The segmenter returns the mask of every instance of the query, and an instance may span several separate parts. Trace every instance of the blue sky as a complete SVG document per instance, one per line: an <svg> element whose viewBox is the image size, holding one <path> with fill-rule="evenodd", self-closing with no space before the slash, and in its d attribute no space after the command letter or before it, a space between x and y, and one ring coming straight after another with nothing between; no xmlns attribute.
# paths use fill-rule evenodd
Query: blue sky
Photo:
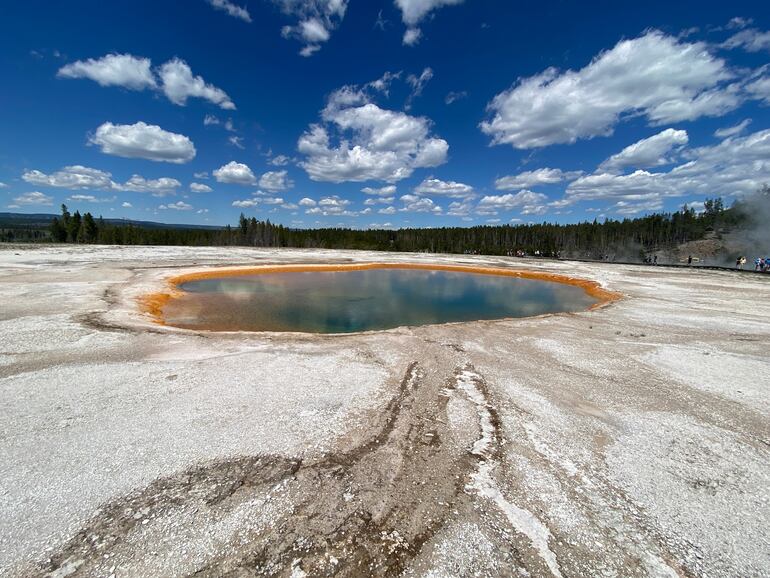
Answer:
<svg viewBox="0 0 770 578"><path fill-rule="evenodd" d="M763 2L513 2L474 0L214 0L107 2L32 1L4 5L0 38L0 211L55 212L59 204L105 216L183 223L233 224L240 213L296 227L341 226L357 227L446 226L632 217L720 195L730 200L750 193L770 178L770 12Z"/></svg>

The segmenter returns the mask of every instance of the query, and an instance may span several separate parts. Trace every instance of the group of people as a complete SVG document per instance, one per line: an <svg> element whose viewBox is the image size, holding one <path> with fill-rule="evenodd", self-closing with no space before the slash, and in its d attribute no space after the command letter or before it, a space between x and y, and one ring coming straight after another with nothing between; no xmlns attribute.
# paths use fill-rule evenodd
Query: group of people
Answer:
<svg viewBox="0 0 770 578"><path fill-rule="evenodd" d="M766 272L770 272L770 257L758 257L754 259L754 271ZM736 261L736 268L743 269L748 259L744 256L739 256Z"/></svg>

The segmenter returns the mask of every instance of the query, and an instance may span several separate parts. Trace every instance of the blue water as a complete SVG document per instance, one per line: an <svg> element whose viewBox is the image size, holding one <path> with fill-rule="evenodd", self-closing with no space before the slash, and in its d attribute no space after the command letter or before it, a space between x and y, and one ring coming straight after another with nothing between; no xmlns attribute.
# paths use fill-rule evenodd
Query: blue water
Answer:
<svg viewBox="0 0 770 578"><path fill-rule="evenodd" d="M359 271L317 272L288 272L190 281L180 286L187 294L169 303L164 312L167 323L185 328L227 331L277 331L323 333L345 333L441 323L520 317L586 309L597 302L580 288L552 282L472 273L402 269L374 269Z"/></svg>

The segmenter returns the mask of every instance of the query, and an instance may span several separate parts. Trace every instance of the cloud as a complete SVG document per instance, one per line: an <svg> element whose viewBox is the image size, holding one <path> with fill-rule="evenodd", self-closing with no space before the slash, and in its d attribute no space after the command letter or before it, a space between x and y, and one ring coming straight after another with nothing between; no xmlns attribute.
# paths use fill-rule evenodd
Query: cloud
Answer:
<svg viewBox="0 0 770 578"><path fill-rule="evenodd" d="M194 182L190 184L190 191L196 193L208 193L214 191L211 187L205 184Z"/></svg>
<svg viewBox="0 0 770 578"><path fill-rule="evenodd" d="M206 114L203 122L204 126L213 126L222 125L227 131L232 132L236 132L233 122L231 118L226 119L225 121L221 121L217 116L210 114Z"/></svg>
<svg viewBox="0 0 770 578"><path fill-rule="evenodd" d="M251 24L252 20L247 8L239 6L227 0L206 0L211 6L218 10L225 12L230 16L244 21Z"/></svg>
<svg viewBox="0 0 770 578"><path fill-rule="evenodd" d="M25 171L22 175L22 179L27 182L41 186L81 190L85 189L111 191L125 191L151 193L156 196L163 196L167 194L173 194L181 184L178 180L167 177L163 177L156 179L146 179L139 175L133 175L129 180L122 184L113 181L111 173L79 165L72 165L50 174L46 174L38 170Z"/></svg>
<svg viewBox="0 0 770 578"><path fill-rule="evenodd" d="M427 194L442 195L454 198L466 198L474 196L474 190L472 186L462 183L454 181L444 181L432 177L424 180L413 189L415 193L424 195Z"/></svg>
<svg viewBox="0 0 770 578"><path fill-rule="evenodd" d="M95 81L101 86L120 86L132 90L140 91L149 88L156 88L157 84L155 77L151 69L151 59L137 57L127 54L109 54L101 58L73 62L59 69L57 76L61 78L70 78L74 79L85 78Z"/></svg>
<svg viewBox="0 0 770 578"><path fill-rule="evenodd" d="M270 165L277 166L285 166L289 164L292 160L288 156L282 155L277 155L268 161Z"/></svg>
<svg viewBox="0 0 770 578"><path fill-rule="evenodd" d="M405 105L405 109L410 110L413 100L421 95L426 84L432 79L434 74L431 68L425 67L419 77L413 74L407 75L406 82L413 88L407 99Z"/></svg>
<svg viewBox="0 0 770 578"><path fill-rule="evenodd" d="M72 165L50 174L46 174L38 170L33 170L27 171L22 174L22 179L29 183L41 186L46 186L60 188L110 190L113 188L114 184L111 179L110 173L80 165Z"/></svg>
<svg viewBox="0 0 770 578"><path fill-rule="evenodd" d="M521 214L541 214L545 212L546 208L545 204L548 198L546 195L525 189L515 193L510 193L502 195L497 195L485 196L480 200L476 209L476 213L487 215L496 215L498 211L505 211L515 209L520 209Z"/></svg>
<svg viewBox="0 0 770 578"><path fill-rule="evenodd" d="M687 132L683 130L676 130L668 128L655 135L638 141L626 147L620 152L611 156L599 166L599 171L614 172L623 172L627 167L646 168L669 164L674 161L667 156L673 150L678 150L688 144L689 140Z"/></svg>
<svg viewBox="0 0 770 578"><path fill-rule="evenodd" d="M208 172L204 171L200 172L194 172L193 174L194 178L199 179L204 179L204 180L209 178L209 176Z"/></svg>
<svg viewBox="0 0 770 578"><path fill-rule="evenodd" d="M245 185L251 185L255 184L257 180L253 172L247 165L232 161L212 172L217 182Z"/></svg>
<svg viewBox="0 0 770 578"><path fill-rule="evenodd" d="M635 215L642 212L658 211L663 208L663 203L661 199L657 198L648 201L638 202L619 201L610 207L609 210L622 215Z"/></svg>
<svg viewBox="0 0 770 578"><path fill-rule="evenodd" d="M187 136L166 131L155 125L149 125L143 122L138 122L132 125L115 125L110 122L106 122L97 128L96 132L89 139L89 143L98 145L103 153L126 158L141 158L155 161L179 164L191 161L196 156L196 150L192 142Z"/></svg>
<svg viewBox="0 0 770 578"><path fill-rule="evenodd" d="M747 118L735 125L719 129L714 132L714 136L718 138L726 138L739 135L743 133L748 127L751 124L752 120Z"/></svg>
<svg viewBox="0 0 770 578"><path fill-rule="evenodd" d="M365 187L360 190L369 195L392 195L396 193L396 185L387 185L382 187Z"/></svg>
<svg viewBox="0 0 770 578"><path fill-rule="evenodd" d="M665 199L687 196L713 196L734 197L753 193L770 180L770 129L745 135L728 138L715 145L683 150L682 155L685 161L668 171L652 172L640 169L629 174L616 174L601 172L581 177L568 185L564 200L570 203L588 200L602 200L616 202L614 209L630 215L631 211L654 210L645 207L661 206Z"/></svg>
<svg viewBox="0 0 770 578"><path fill-rule="evenodd" d="M305 197L300 200L298 204L301 206L314 206L317 204L316 201L310 198L306 197Z"/></svg>
<svg viewBox="0 0 770 578"><path fill-rule="evenodd" d="M287 190L293 187L294 183L292 180L288 178L288 174L286 170L280 171L268 171L261 175L259 182L259 186L267 191L274 192Z"/></svg>
<svg viewBox="0 0 770 578"><path fill-rule="evenodd" d="M349 200L340 198L340 197L335 195L331 196L323 197L319 200L318 205L328 207L344 207L352 203Z"/></svg>
<svg viewBox="0 0 770 578"><path fill-rule="evenodd" d="M411 46L418 44L422 36L422 31L418 28L408 28L404 33L402 41L404 45Z"/></svg>
<svg viewBox="0 0 770 578"><path fill-rule="evenodd" d="M127 202L123 202L121 205L122 208L132 208L133 206L131 203Z"/></svg>
<svg viewBox="0 0 770 578"><path fill-rule="evenodd" d="M0 189L5 188L9 187L8 186L8 185L2 182L0 182Z"/></svg>
<svg viewBox="0 0 770 578"><path fill-rule="evenodd" d="M750 52L770 51L770 31L763 32L753 28L742 30L735 34L722 44L722 48L733 49L740 48Z"/></svg>
<svg viewBox="0 0 770 578"><path fill-rule="evenodd" d="M377 212L380 214L390 215L395 214L397 212L395 208L396 207L390 206L377 210Z"/></svg>
<svg viewBox="0 0 770 578"><path fill-rule="evenodd" d="M460 4L464 0L395 0L396 4L402 13L402 20L407 26L403 41L407 45L414 45L419 39L422 33L417 26L430 12L440 7Z"/></svg>
<svg viewBox="0 0 770 578"><path fill-rule="evenodd" d="M247 199L243 200L237 200L232 203L232 206L236 207L245 208L249 208L257 206L260 202L260 199Z"/></svg>
<svg viewBox="0 0 770 578"><path fill-rule="evenodd" d="M41 192L35 191L26 193L14 198L13 200L16 205L21 206L38 205L49 206L53 204L53 197L47 195Z"/></svg>
<svg viewBox="0 0 770 578"><path fill-rule="evenodd" d="M560 72L552 67L534 76L521 79L509 89L497 95L487 107L491 117L480 124L481 130L492 138L492 144L509 144L518 149L534 148L612 134L615 125L627 116L643 116L653 125L691 120L704 116L719 116L736 108L741 103L740 86L726 83L734 78L724 61L710 54L705 44L684 42L658 31L651 31L640 37L621 41L611 49L600 54L581 70Z"/></svg>
<svg viewBox="0 0 770 578"><path fill-rule="evenodd" d="M770 75L766 76L761 76L746 85L746 90L752 98L763 101L766 104L770 105Z"/></svg>
<svg viewBox="0 0 770 578"><path fill-rule="evenodd" d="M317 206L305 210L307 214L319 214L325 216L358 216L357 212L346 209L352 202L336 195L323 197L317 202ZM308 202L302 206L310 206Z"/></svg>
<svg viewBox="0 0 770 578"><path fill-rule="evenodd" d="M116 201L116 197L105 197L99 198L92 195L77 194L69 196L67 200L77 202L100 203L110 203Z"/></svg>
<svg viewBox="0 0 770 578"><path fill-rule="evenodd" d="M579 171L573 172L565 172L559 169L547 168L541 168L534 170L521 172L520 174L506 176L496 179L494 187L498 190L516 190L533 188L540 185L549 185L558 183L578 177L583 173Z"/></svg>
<svg viewBox="0 0 770 578"><path fill-rule="evenodd" d="M432 199L410 194L401 196L400 199L405 205L400 210L405 212L424 213L429 213L440 214L442 210L441 206L435 204Z"/></svg>
<svg viewBox="0 0 770 578"><path fill-rule="evenodd" d="M730 30L737 29L742 29L752 24L753 20L752 18L738 17L734 17L727 23L726 29Z"/></svg>
<svg viewBox="0 0 770 578"><path fill-rule="evenodd" d="M243 137L238 136L234 135L230 135L232 136L228 137L228 142L232 145L242 150L244 149L243 142Z"/></svg>
<svg viewBox="0 0 770 578"><path fill-rule="evenodd" d="M171 210L185 211L192 210L194 207L182 201L178 201L178 202L170 204L161 205L157 208L164 210L168 209Z"/></svg>
<svg viewBox="0 0 770 578"><path fill-rule="evenodd" d="M204 81L202 77L193 75L189 65L179 58L173 58L165 63L154 72L151 68L151 60L127 54L110 54L101 58L75 62L64 66L57 73L58 78L88 78L103 86L119 86L133 90L142 90L146 88L161 90L173 104L184 106L190 97L198 97L209 101L225 109L235 110L235 105L224 91ZM211 117L216 123L220 122L215 117Z"/></svg>
<svg viewBox="0 0 770 578"><path fill-rule="evenodd" d="M369 198L364 201L364 205L369 206L373 206L379 204L389 204L394 203L395 197L381 197Z"/></svg>
<svg viewBox="0 0 770 578"><path fill-rule="evenodd" d="M450 105L459 100L465 99L468 95L467 91L461 91L457 92L453 91L447 94L445 98L445 104Z"/></svg>
<svg viewBox="0 0 770 578"><path fill-rule="evenodd" d="M175 194L176 190L182 184L176 179L167 177L163 177L156 179L147 179L139 175L133 175L129 180L122 184L113 183L112 189L119 191L127 191L145 193L149 193L157 197L161 197Z"/></svg>
<svg viewBox="0 0 770 578"><path fill-rule="evenodd" d="M201 76L193 76L192 71L185 61L178 58L174 58L161 66L158 72L162 82L162 90L169 100L175 104L182 106L186 105L187 99L191 97L201 98L207 100L223 109L232 110L236 108L234 104L223 90L205 82Z"/></svg>
<svg viewBox="0 0 770 578"><path fill-rule="evenodd" d="M301 56L309 57L320 49L322 44L330 40L331 34L343 20L347 8L348 0L272 0L275 4L279 6L285 14L297 19L297 23L292 26L284 26L281 33L284 38L292 38L302 43L303 47L300 51Z"/></svg>
<svg viewBox="0 0 770 578"><path fill-rule="evenodd" d="M473 208L472 203L468 201L453 201L449 206L447 211L447 215L452 216L465 216L469 215Z"/></svg>
<svg viewBox="0 0 770 578"><path fill-rule="evenodd" d="M399 111L386 110L371 102L367 92L351 86L347 86L332 93L322 114L323 124L313 124L298 140L298 150L307 157L299 163L313 180L334 182L378 180L394 183L410 176L416 168L434 167L446 162L448 147L446 140L430 136L431 123L427 118L411 116ZM338 145L332 145L330 134L333 130L340 134Z"/></svg>

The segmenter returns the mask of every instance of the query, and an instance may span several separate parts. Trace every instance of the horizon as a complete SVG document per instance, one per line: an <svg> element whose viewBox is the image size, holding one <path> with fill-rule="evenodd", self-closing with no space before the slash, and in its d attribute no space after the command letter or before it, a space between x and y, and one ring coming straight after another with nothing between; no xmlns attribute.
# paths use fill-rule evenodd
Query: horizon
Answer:
<svg viewBox="0 0 770 578"><path fill-rule="evenodd" d="M294 2L199 0L185 4L139 2L124 6L82 2L71 5L12 5L0 25L4 58L0 64L8 88L3 96L6 129L0 133L0 206L5 212L56 214L58 205L104 217L179 225L227 226L241 214L293 228L416 228L619 220L679 209L684 204L700 209L705 198L724 197L726 206L770 181L770 37L768 17L752 2L699 4L699 10L657 2L642 7L606 5L594 10L549 2L527 7L463 0L360 2Z"/></svg>

